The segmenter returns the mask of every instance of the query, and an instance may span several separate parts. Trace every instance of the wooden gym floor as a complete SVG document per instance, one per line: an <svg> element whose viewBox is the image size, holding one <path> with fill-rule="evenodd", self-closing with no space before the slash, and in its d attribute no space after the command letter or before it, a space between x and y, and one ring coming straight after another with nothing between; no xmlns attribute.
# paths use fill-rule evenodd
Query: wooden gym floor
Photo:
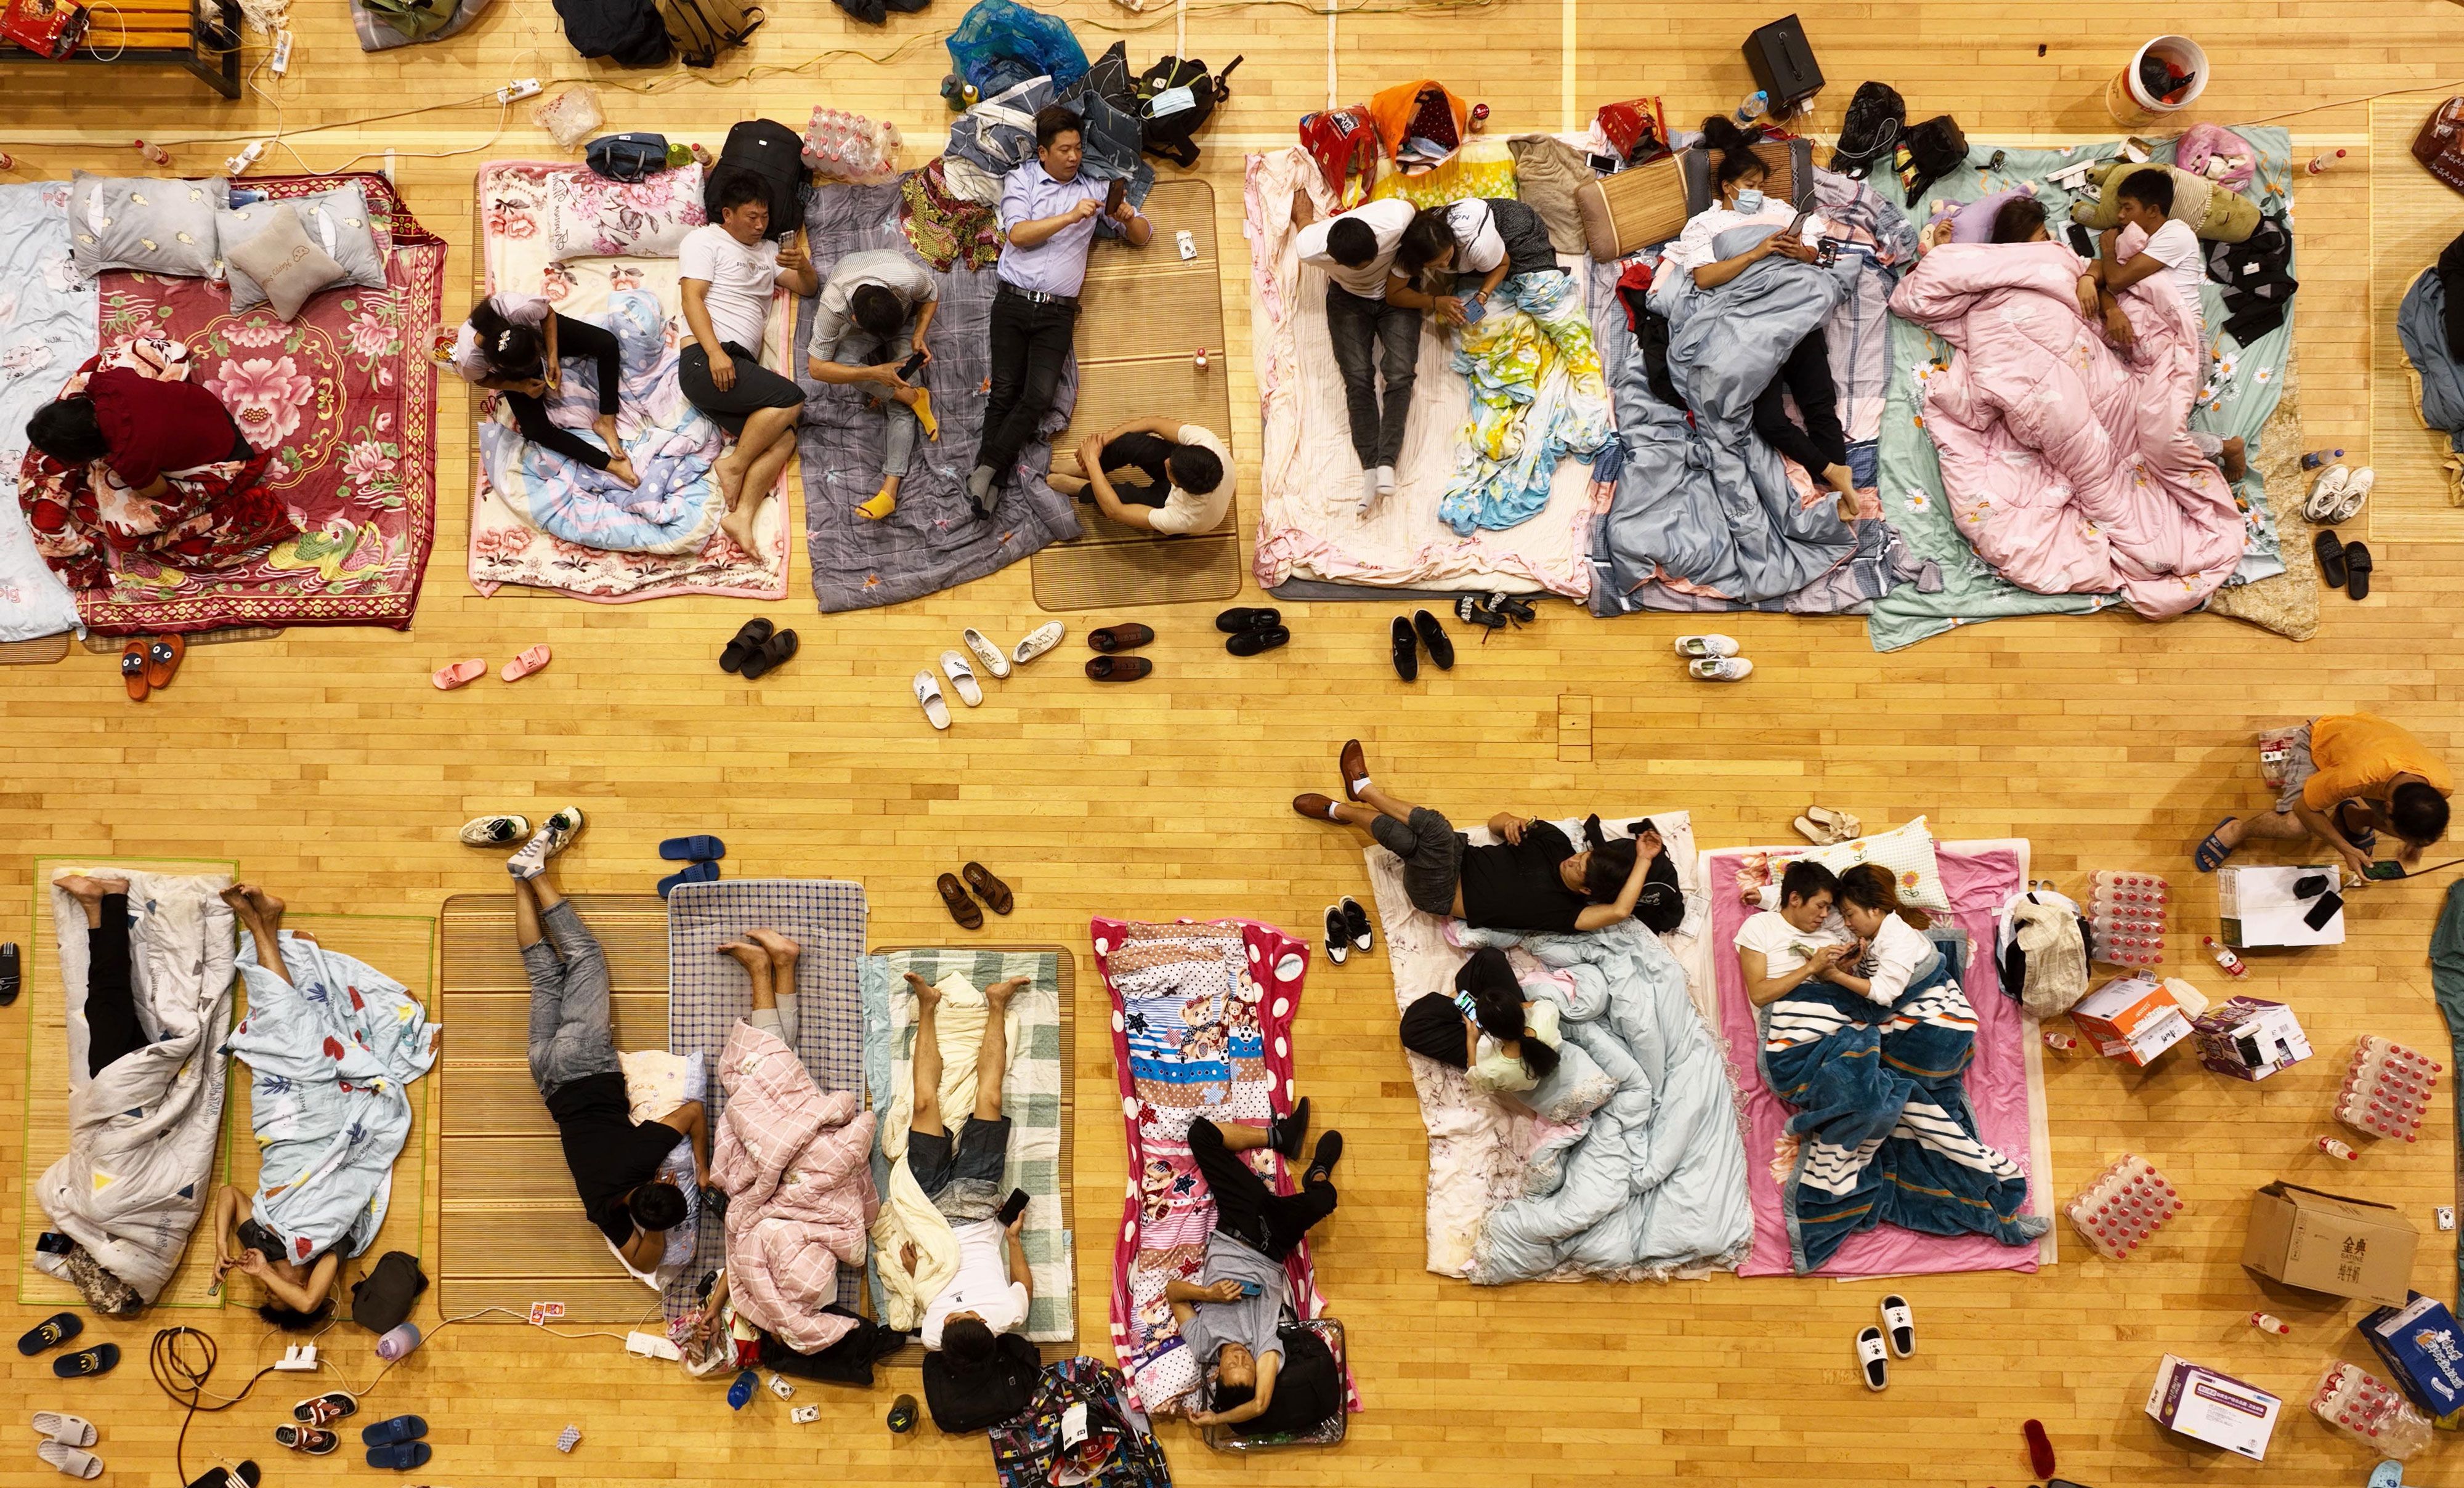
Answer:
<svg viewBox="0 0 2464 1488"><path fill-rule="evenodd" d="M2217 989L2196 942L2213 916L2186 849L2221 814L2257 802L2253 725L2324 710L2377 708L2464 753L2453 615L2464 584L2464 539L2373 318L2464 221L2464 201L2368 167L2464 76L2464 11L2443 1L1795 0L1831 83L1812 127L1830 132L1859 79L1889 79L1920 117L1951 112L1977 142L2113 137L2102 91L2141 38L2193 33L2216 72L2197 117L2231 123L2294 111L2298 153L2345 145L2352 159L2299 189L2303 441L2379 459L2389 523L2367 603L2329 596L2322 635L2302 646L2212 616L2150 626L2125 615L1987 624L1880 657L1855 622L1732 619L1758 670L1744 687L1689 686L1668 653L1678 619L1594 623L1560 605L1410 689L1386 665L1387 604L1302 607L1290 647L1250 662L1225 657L1199 606L1100 617L1155 624L1155 679L1101 691L1076 674L1083 633L935 737L905 684L968 624L1012 639L1037 622L1026 567L893 611L816 618L802 571L774 617L803 632L803 656L756 687L711 665L750 603L674 601L626 607L471 593L464 576L468 434L442 449L440 534L415 632L345 629L193 650L172 689L132 707L107 656L0 670L0 934L25 942L35 856L228 857L304 911L434 914L446 895L501 885L495 860L455 845L465 817L581 802L594 823L564 867L570 889L647 889L660 837L707 830L728 839L728 873L861 877L880 944L954 938L931 877L979 857L1016 885L1021 908L997 938L1083 944L1089 915L1261 915L1309 936L1326 903L1365 884L1354 842L1289 816L1287 795L1333 784L1332 749L1360 734L1384 782L1452 811L1691 808L1704 845L1779 840L1810 798L1887 824L1924 812L1945 837L2029 836L2038 870L2072 887L2095 866L2163 870L2185 886L2169 969ZM1348 1135L1343 1208L1318 1237L1323 1287L1349 1324L1365 1409L1338 1454L1219 1458L1176 1424L1162 1432L1181 1482L1471 1484L1631 1482L2014 1484L2028 1480L2019 1422L2043 1420L2068 1477L2087 1484L2360 1482L2369 1458L2299 1411L2325 1358L2365 1359L2347 1307L2260 1290L2235 1264L2248 1193L2277 1174L2402 1204L2425 1232L2415 1283L2447 1294L2456 1274L2430 1209L2456 1199L2450 1130L2333 1169L2315 1149L2343 1052L2365 1030L2439 1045L2423 953L2444 880L2360 894L2342 950L2258 959L2249 989L2294 1004L2321 1057L2257 1088L2211 1078L2177 1053L2151 1074L2057 1059L2049 1077L2057 1198L2123 1149L2148 1155L2186 1188L2190 1209L2143 1258L2104 1263L2074 1240L2041 1276L1907 1280L1924 1343L1879 1397L1856 1383L1849 1342L1887 1285L1777 1281L1474 1290L1421 1271L1423 1146L1381 953L1311 975L1298 1057L1302 1086ZM448 312L468 304L475 164L553 153L523 105L466 104L352 125L365 116L478 97L515 77L599 80L609 126L717 142L729 121L760 114L798 124L819 101L896 119L925 152L946 122L935 90L961 0L868 30L823 3L779 6L754 44L710 74L612 72L572 57L546 0L502 0L471 33L445 44L363 56L340 5L297 6L292 70L231 104L179 73L0 65L12 178L143 169L125 142L142 133L198 173L279 124L316 169L389 152L412 209L456 245ZM1737 42L1787 4L1500 0L1485 6L1149 5L1065 0L1084 40L1129 33L1137 66L1174 48L1245 63L1204 147L1227 243L1239 226L1242 151L1285 143L1299 113L1428 72L1494 108L1493 131L1580 126L1601 101L1656 92L1689 120L1750 91ZM437 1482L988 1482L981 1441L888 1435L879 1421L912 1370L861 1396L806 1385L823 1423L795 1428L773 1401L734 1415L714 1390L592 1342L458 1324L394 1371L365 1411L428 1417ZM113 1482L170 1485L181 1414L145 1377L154 1329L208 1317L228 1392L279 1350L247 1311L91 1325L128 1352L111 1378L55 1386L45 1361L0 1353L11 1400L92 1416ZM1125 1181L1097 983L1081 963L1076 1162L1083 1337L1105 1338L1107 1220ZM2170 1349L2279 1391L2289 1407L2264 1466L2168 1439L2139 1410L2158 1354ZM195 1420L187 1460L253 1454L275 1485L365 1476L353 1455L299 1459L268 1439L297 1390L272 1378L241 1408ZM1245 265L1232 256L1223 279L1244 524L1256 514ZM539 678L436 694L430 668L546 640L557 658ZM26 1004L0 1016L0 1112L64 1072L28 1068ZM366 1336L344 1328L324 1340L351 1382L374 1368ZM20 1425L0 1485L52 1482ZM2413 1482L2464 1483L2453 1445L2410 1469ZM431 1272L438 1199L431 1120L422 1195ZM16 1214L27 1173L0 1158L0 1214ZM463 393L450 381L440 427L469 429ZM2246 1326L2259 1305L2294 1324L2286 1340Z"/></svg>

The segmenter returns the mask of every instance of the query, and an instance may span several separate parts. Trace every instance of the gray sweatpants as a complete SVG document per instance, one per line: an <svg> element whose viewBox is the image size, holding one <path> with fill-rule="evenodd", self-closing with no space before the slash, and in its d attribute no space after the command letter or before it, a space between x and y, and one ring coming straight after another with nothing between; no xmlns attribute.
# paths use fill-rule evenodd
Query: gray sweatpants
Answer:
<svg viewBox="0 0 2464 1488"><path fill-rule="evenodd" d="M566 900L539 916L546 939L520 949L532 991L528 1030L528 1062L535 1083L544 1098L568 1082L621 1068L613 1040L609 973L602 949Z"/></svg>
<svg viewBox="0 0 2464 1488"><path fill-rule="evenodd" d="M883 464L883 479L903 478L909 472L921 426L909 406L866 385L864 395L868 405L884 411L887 421ZM904 327L896 337L885 339L855 333L841 342L839 359L844 364L870 366L904 362L912 332Z"/></svg>

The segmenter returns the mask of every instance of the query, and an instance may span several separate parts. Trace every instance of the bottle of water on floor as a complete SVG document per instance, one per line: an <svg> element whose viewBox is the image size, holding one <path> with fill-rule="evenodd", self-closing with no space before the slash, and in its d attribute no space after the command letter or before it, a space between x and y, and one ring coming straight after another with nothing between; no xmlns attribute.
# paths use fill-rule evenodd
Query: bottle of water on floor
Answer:
<svg viewBox="0 0 2464 1488"><path fill-rule="evenodd" d="M406 1322L381 1336L376 1346L376 1352L379 1358L389 1362L401 1359L418 1347L422 1341L422 1332L416 1324Z"/></svg>

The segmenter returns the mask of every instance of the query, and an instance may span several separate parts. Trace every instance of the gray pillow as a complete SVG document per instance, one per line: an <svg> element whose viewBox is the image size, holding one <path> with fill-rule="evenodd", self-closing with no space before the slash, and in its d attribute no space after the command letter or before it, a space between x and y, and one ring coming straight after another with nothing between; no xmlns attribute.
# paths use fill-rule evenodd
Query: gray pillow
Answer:
<svg viewBox="0 0 2464 1488"><path fill-rule="evenodd" d="M253 277L231 262L232 250L256 235L278 214L294 215L309 240L344 268L346 284L379 290L387 287L385 256L377 244L362 186L356 182L329 191L275 201L263 201L217 211L218 232L234 315L265 303L267 296Z"/></svg>
<svg viewBox="0 0 2464 1488"><path fill-rule="evenodd" d="M345 281L341 264L313 242L297 217L288 213L276 213L251 238L231 250L231 268L246 271L253 284L262 286L263 295L279 319L290 322L313 295Z"/></svg>
<svg viewBox="0 0 2464 1488"><path fill-rule="evenodd" d="M121 178L95 176L78 170L73 176L69 216L75 263L87 278L114 269L187 277L208 277L218 255L217 211L229 206L228 179Z"/></svg>

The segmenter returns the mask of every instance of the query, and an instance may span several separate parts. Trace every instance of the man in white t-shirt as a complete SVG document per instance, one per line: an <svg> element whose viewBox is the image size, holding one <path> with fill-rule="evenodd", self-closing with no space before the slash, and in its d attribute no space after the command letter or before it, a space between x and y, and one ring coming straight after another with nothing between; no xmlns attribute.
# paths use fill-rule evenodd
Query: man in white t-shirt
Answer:
<svg viewBox="0 0 2464 1488"><path fill-rule="evenodd" d="M1835 913L1836 876L1824 864L1798 858L1789 863L1778 880L1747 899L1768 907L1743 922L1733 940L1748 996L1756 1007L1773 1001L1808 980L1824 979L1856 944Z"/></svg>
<svg viewBox="0 0 2464 1488"><path fill-rule="evenodd" d="M818 280L796 232L781 243L769 240L769 208L761 183L748 174L736 171L721 182L718 193L719 221L692 230L679 248L681 300L689 333L680 354L679 384L688 401L737 437L735 446L713 466L728 509L720 526L739 547L759 558L754 517L794 448L793 432L803 406L803 393L795 382L760 365L759 358L773 292L781 283L802 296L818 293Z"/></svg>
<svg viewBox="0 0 2464 1488"><path fill-rule="evenodd" d="M938 427L922 375L933 359L927 343L930 327L937 311L937 284L930 272L897 249L882 249L847 253L833 268L818 295L807 349L807 373L816 382L856 387L886 418L882 484L874 496L853 508L859 516L876 521L891 515L912 461L916 435L937 440Z"/></svg>
<svg viewBox="0 0 2464 1488"><path fill-rule="evenodd" d="M2159 165L2126 174L2114 191L2122 227L2102 232L2095 273L2107 295L2161 274L2167 276L2197 327L2200 353L2204 359L2208 339L2201 288L2206 281L2204 246L2189 224L2170 217L2175 185L2169 171ZM2194 430L2191 436L2210 458L2218 464L2229 481L2239 481L2247 471L2245 444L2240 438L2222 439L2211 433ZM2148 234L2145 244L2126 261L2117 258L2117 247L2122 229L2136 225ZM2132 338L2126 316L2108 299L2104 317L2108 334L2125 346Z"/></svg>
<svg viewBox="0 0 2464 1488"><path fill-rule="evenodd" d="M1300 261L1327 274L1326 310L1331 349L1344 383L1353 443L1364 472L1363 513L1394 490L1417 370L1423 310L1433 307L1434 299L1395 273L1396 252L1418 209L1402 197L1373 201L1320 223L1306 193L1295 193L1293 208ZM1380 375L1384 383L1382 409L1377 387Z"/></svg>
<svg viewBox="0 0 2464 1488"><path fill-rule="evenodd" d="M1083 476L1052 475L1049 483L1062 493L1092 501L1106 518L1125 526L1167 536L1210 532L1221 522L1235 493L1230 453L1220 437L1204 427L1170 419L1133 420L1083 440L1076 450Z"/></svg>
<svg viewBox="0 0 2464 1488"><path fill-rule="evenodd" d="M918 1186L952 1226L961 1253L955 1278L927 1305L922 1316L921 1338L928 1349L947 1349L953 1363L970 1370L992 1362L998 1334L1024 1328L1031 1300L1031 1276L1020 1237L1023 1211L1005 1223L999 1215L1011 1123L1001 1112L1001 1087L1007 1064L1006 1011L1011 996L1030 978L1012 977L985 987L986 1016L978 1060L978 1093L973 1114L962 1121L954 1140L938 1105L943 1064L935 1025L939 991L912 973L905 978L917 1003L913 1068L912 1123L907 1161ZM913 1274L917 1258L911 1241L899 1259Z"/></svg>

